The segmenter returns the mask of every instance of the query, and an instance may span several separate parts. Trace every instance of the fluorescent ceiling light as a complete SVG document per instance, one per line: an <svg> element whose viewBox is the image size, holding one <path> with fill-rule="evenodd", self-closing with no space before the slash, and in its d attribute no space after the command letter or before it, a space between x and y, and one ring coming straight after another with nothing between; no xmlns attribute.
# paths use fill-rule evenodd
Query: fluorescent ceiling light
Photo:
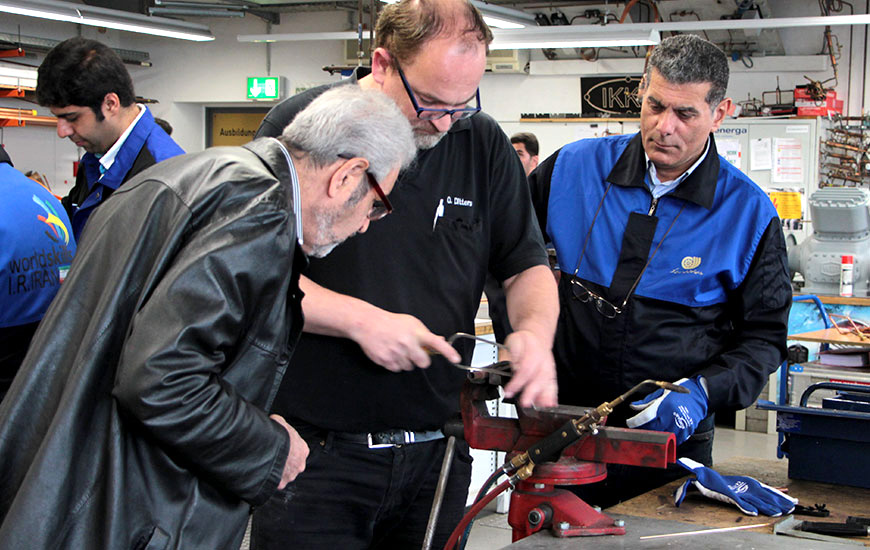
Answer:
<svg viewBox="0 0 870 550"><path fill-rule="evenodd" d="M486 23L491 27L506 29L518 29L528 27L535 27L537 24L534 16L523 11L496 5L490 4L477 0L471 0L471 2L481 13Z"/></svg>
<svg viewBox="0 0 870 550"><path fill-rule="evenodd" d="M212 41L214 37L207 26L165 18L151 17L144 15L55 0L0 0L0 12L107 28L172 38L196 41Z"/></svg>
<svg viewBox="0 0 870 550"><path fill-rule="evenodd" d="M518 29L525 28L527 25L512 22L507 20L492 16L484 15L483 18L487 25L491 27L503 29Z"/></svg>
<svg viewBox="0 0 870 550"><path fill-rule="evenodd" d="M0 76L28 79L36 80L38 76L38 73L36 69L25 69L2 66L0 66Z"/></svg>
<svg viewBox="0 0 870 550"><path fill-rule="evenodd" d="M36 69L21 68L4 66L0 66L0 86L28 88L35 88L37 82L38 74Z"/></svg>
<svg viewBox="0 0 870 550"><path fill-rule="evenodd" d="M339 31L337 32L290 33L278 34L238 35L236 39L240 42L246 42L267 43L283 41L307 41L330 40L354 40L358 39L358 35L357 31Z"/></svg>
<svg viewBox="0 0 870 550"><path fill-rule="evenodd" d="M739 30L814 27L821 26L870 25L870 15L858 15L828 16L796 17L753 19L715 20L665 22L630 24L631 28L641 30L655 29L661 32L675 31L679 32L707 30Z"/></svg>
<svg viewBox="0 0 870 550"><path fill-rule="evenodd" d="M493 30L494 39L491 45L492 49L578 48L583 47L595 48L629 46L645 46L656 45L660 43L660 36L657 30L649 30L640 32L612 25L607 26L589 25L575 25L571 26L560 26L540 27L515 31Z"/></svg>

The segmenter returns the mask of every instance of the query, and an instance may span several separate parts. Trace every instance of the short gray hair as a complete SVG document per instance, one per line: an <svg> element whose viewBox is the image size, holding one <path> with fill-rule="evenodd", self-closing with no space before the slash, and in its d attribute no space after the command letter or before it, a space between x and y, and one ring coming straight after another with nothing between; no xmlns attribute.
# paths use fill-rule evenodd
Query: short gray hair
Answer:
<svg viewBox="0 0 870 550"><path fill-rule="evenodd" d="M645 75L645 79L647 86L654 67L667 82L674 84L699 83L711 83L711 88L705 99L713 110L724 99L729 78L729 70L727 58L721 49L710 42L696 35L690 34L682 34L664 39L652 52Z"/></svg>
<svg viewBox="0 0 870 550"><path fill-rule="evenodd" d="M391 98L379 91L362 89L359 85L349 83L334 87L319 96L297 115L291 124L286 127L280 139L289 147L307 155L317 169L333 164L342 156L350 155L367 159L370 165L368 171L379 180L384 179L394 169L407 167L417 154L410 123Z"/></svg>

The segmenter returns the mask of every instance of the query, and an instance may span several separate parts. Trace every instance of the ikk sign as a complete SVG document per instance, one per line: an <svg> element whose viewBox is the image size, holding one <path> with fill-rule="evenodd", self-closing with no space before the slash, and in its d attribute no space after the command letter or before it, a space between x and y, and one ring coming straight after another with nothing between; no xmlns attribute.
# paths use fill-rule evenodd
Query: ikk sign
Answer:
<svg viewBox="0 0 870 550"><path fill-rule="evenodd" d="M582 116L640 115L641 100L638 94L638 88L641 80L641 76L621 76L619 77L587 77L581 78L581 87L583 91L581 105Z"/></svg>
<svg viewBox="0 0 870 550"><path fill-rule="evenodd" d="M280 95L279 77L248 77L246 87L247 99L258 100L275 100L279 99Z"/></svg>

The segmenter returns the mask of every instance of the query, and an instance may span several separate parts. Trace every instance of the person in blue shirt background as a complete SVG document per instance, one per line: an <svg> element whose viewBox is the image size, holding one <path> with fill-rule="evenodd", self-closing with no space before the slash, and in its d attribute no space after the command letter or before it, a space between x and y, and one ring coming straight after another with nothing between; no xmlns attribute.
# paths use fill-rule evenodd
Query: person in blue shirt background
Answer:
<svg viewBox="0 0 870 550"><path fill-rule="evenodd" d="M60 202L49 191L14 168L10 157L0 145L0 194L5 198L0 204L0 293L0 402L5 395L22 361L39 323L63 281L76 250L71 222Z"/></svg>
<svg viewBox="0 0 870 550"><path fill-rule="evenodd" d="M67 137L78 147L86 151L81 159L74 187L62 202L72 221L75 239L79 238L88 218L96 207L103 203L118 187L143 170L161 161L185 153L155 121L150 111L143 105L137 103L131 78L119 56L107 46L94 40L77 37L63 41L49 51L39 68L36 93L38 102L49 109L58 120L57 127L58 138Z"/></svg>

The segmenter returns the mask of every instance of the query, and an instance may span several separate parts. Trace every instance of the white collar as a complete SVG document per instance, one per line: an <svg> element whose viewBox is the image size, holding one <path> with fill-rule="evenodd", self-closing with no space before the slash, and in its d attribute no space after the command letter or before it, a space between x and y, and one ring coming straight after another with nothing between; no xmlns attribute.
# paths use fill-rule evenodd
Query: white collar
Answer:
<svg viewBox="0 0 870 550"><path fill-rule="evenodd" d="M294 164L290 155L286 148L280 140L273 138L279 146L287 162L290 175L293 198L293 209L296 222L296 229L297 239L300 246L304 244L303 233L303 228L301 212L301 195L298 177Z"/></svg>
<svg viewBox="0 0 870 550"><path fill-rule="evenodd" d="M695 169L701 164L709 152L710 146L710 137L708 137L705 149L701 156L682 174L676 178L672 180L664 182L659 181L654 163L653 164L644 149L644 153L647 167L650 174L653 185L668 185L672 184L674 188L681 183L692 174Z"/></svg>
<svg viewBox="0 0 870 550"><path fill-rule="evenodd" d="M99 157L99 161L106 172L109 170L114 162L117 155L125 141L129 136L133 129L145 113L146 109L144 105L140 104L136 104L140 111L137 116L121 135L107 152Z"/></svg>

